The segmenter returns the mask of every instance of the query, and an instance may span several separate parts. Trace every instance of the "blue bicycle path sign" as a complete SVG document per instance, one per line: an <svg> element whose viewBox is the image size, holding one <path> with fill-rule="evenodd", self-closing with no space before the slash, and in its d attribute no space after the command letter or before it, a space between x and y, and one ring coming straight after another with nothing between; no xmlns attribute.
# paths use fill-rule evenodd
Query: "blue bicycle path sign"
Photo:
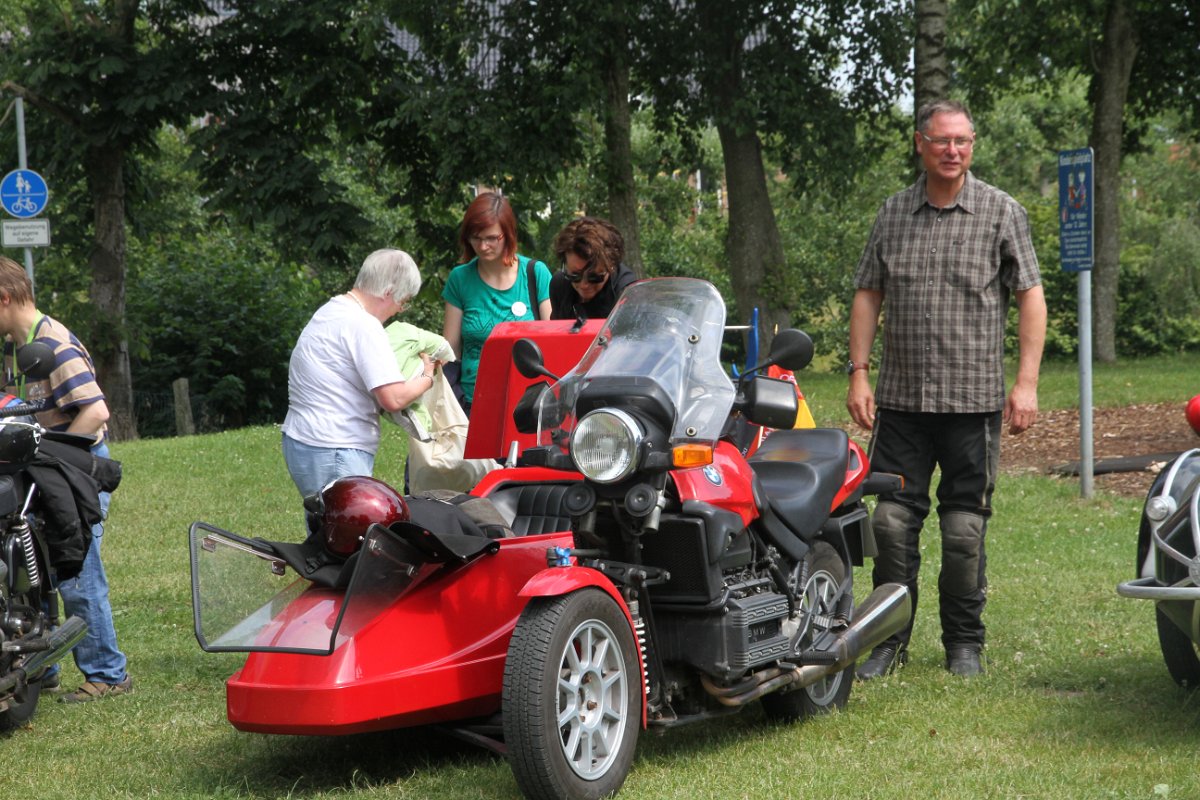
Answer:
<svg viewBox="0 0 1200 800"><path fill-rule="evenodd" d="M19 169L9 172L0 183L0 203L10 215L22 219L35 217L45 209L48 199L48 188L44 179L36 172L26 169Z"/></svg>

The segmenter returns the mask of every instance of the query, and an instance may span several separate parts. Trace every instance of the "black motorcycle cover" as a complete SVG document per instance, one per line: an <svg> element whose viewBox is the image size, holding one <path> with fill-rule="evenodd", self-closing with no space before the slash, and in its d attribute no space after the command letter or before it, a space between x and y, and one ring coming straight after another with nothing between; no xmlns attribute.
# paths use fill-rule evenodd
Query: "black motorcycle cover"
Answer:
<svg viewBox="0 0 1200 800"><path fill-rule="evenodd" d="M45 522L44 532L51 565L60 581L79 575L91 541L91 526L102 521L99 491L112 491L120 484L121 462L96 456L86 450L55 441L43 440L34 461L25 468L39 490L39 510Z"/></svg>

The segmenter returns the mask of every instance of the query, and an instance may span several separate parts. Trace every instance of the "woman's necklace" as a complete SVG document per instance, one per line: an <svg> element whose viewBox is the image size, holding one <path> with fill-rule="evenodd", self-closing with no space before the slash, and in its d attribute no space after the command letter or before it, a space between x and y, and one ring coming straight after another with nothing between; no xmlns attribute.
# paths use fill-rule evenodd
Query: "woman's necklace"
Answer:
<svg viewBox="0 0 1200 800"><path fill-rule="evenodd" d="M346 293L346 296L350 297L362 310L366 311L365 306L359 298L351 291Z"/></svg>

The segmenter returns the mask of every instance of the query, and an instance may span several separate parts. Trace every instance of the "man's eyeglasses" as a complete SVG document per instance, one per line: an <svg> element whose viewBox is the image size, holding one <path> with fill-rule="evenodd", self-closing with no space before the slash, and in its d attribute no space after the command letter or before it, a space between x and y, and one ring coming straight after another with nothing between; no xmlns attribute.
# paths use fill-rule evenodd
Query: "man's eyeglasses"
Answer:
<svg viewBox="0 0 1200 800"><path fill-rule="evenodd" d="M959 150L963 151L972 150L975 141L974 137L931 137L918 130L919 135L932 147L939 150L943 150L948 148L952 144Z"/></svg>
<svg viewBox="0 0 1200 800"><path fill-rule="evenodd" d="M476 246L497 246L504 238L503 234L497 234L499 235L485 236L487 237L473 236L469 237L469 242Z"/></svg>
<svg viewBox="0 0 1200 800"><path fill-rule="evenodd" d="M564 266L562 269L562 273L570 283L577 284L586 277L587 282L591 284L599 284L604 282L607 277L607 273L595 273L590 266L578 272L571 272Z"/></svg>

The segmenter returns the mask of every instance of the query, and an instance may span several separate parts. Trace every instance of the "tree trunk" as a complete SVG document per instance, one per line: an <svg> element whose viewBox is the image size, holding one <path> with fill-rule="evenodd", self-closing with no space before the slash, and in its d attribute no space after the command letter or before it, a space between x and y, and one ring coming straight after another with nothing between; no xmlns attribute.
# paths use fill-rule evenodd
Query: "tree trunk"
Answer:
<svg viewBox="0 0 1200 800"><path fill-rule="evenodd" d="M916 29L914 47L914 117L922 106L933 101L946 98L949 90L949 64L945 49L948 0L915 0ZM919 175L923 168L913 144L912 155L914 173Z"/></svg>
<svg viewBox="0 0 1200 800"><path fill-rule="evenodd" d="M95 310L96 324L91 342L85 343L95 360L98 380L110 408L109 435L115 440L137 438L137 429L133 406L131 376L125 325L125 264L126 242L123 167L125 153L121 147L99 146L90 149L88 155L88 180L94 208L94 237L90 263L92 278L90 294Z"/></svg>
<svg viewBox="0 0 1200 800"><path fill-rule="evenodd" d="M765 352L776 330L791 325L791 312L776 306L776 299L781 293L773 293L769 287L783 285L785 260L781 239L769 197L758 135L752 128L741 134L728 123L718 123L727 187L729 217L726 251L740 321L748 320L752 309L760 308L759 338L761 351Z"/></svg>
<svg viewBox="0 0 1200 800"><path fill-rule="evenodd" d="M1101 362L1110 363L1116 360L1115 336L1120 253L1119 214L1120 169L1123 129L1123 115L1132 70L1138 48L1126 0L1110 0L1107 8L1094 85L1095 105L1091 141L1095 156L1095 240L1093 280L1093 336L1095 357Z"/></svg>
<svg viewBox="0 0 1200 800"><path fill-rule="evenodd" d="M629 66L623 55L615 55L606 66L604 81L606 94L605 101L606 177L609 201L609 220L621 231L625 245L625 262L639 277L646 277L641 253L637 197L632 162L631 129L631 116L629 98Z"/></svg>
<svg viewBox="0 0 1200 800"><path fill-rule="evenodd" d="M791 312L776 305L784 292L776 288L784 286L786 263L781 239L769 194L760 141L753 113L745 107L742 80L742 40L732 19L726 16L732 7L719 0L701 5L701 26L713 35L717 52L710 55L710 62L702 73L701 82L716 112L716 125L721 143L727 196L728 220L726 255L736 306L727 310L729 318L747 322L754 307L759 309L759 344L761 353L767 350L776 330L791 325Z"/></svg>

